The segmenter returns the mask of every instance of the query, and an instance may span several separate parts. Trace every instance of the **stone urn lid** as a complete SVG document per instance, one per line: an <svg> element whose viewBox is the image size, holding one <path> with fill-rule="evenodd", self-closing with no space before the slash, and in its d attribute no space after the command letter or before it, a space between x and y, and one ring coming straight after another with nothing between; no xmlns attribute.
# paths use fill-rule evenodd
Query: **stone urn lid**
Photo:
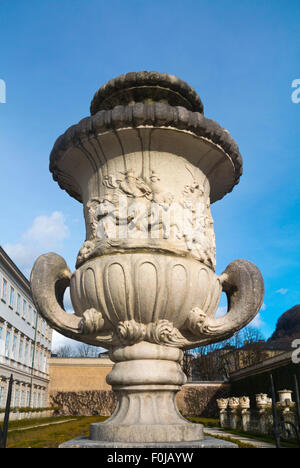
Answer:
<svg viewBox="0 0 300 468"><path fill-rule="evenodd" d="M196 91L185 82L174 76L164 73L141 71L118 76L105 84L96 92L90 106L91 116L84 118L77 124L71 126L55 143L50 156L50 167L54 180L73 197L79 201L83 201L83 189L74 173L74 167L79 165L74 154L80 151L85 155L87 167L97 166L99 157L93 153L98 151L103 152L102 137L108 134L114 135L116 141L112 143L112 147L120 146L119 151L124 152L124 146L129 145L128 151L136 153L149 145L147 138L143 141L140 134L137 139L134 134L138 129L163 130L165 135L173 133L173 141L177 138L176 149L168 148L162 139L160 147L154 151L176 151L177 155L197 166L208 178L210 185L210 203L217 201L233 190L234 186L239 183L243 165L238 146L228 131L213 120L206 118L203 114L203 105ZM122 133L124 142L120 136Z"/></svg>
<svg viewBox="0 0 300 468"><path fill-rule="evenodd" d="M159 73L155 71L140 71L123 74L109 81L101 87L95 94L90 106L91 116L102 110L108 110L113 108L118 105L133 105L139 102L151 104L159 102L173 106L181 106L193 112L199 112L203 114L203 105L200 98L194 89L185 82L175 76L165 73Z"/></svg>

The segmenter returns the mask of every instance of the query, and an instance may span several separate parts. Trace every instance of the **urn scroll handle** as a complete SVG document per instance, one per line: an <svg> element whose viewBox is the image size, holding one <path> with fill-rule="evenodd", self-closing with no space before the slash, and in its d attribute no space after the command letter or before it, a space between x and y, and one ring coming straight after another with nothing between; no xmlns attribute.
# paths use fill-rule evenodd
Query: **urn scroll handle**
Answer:
<svg viewBox="0 0 300 468"><path fill-rule="evenodd" d="M71 273L64 259L60 256L54 253L49 253L39 257L34 264L31 274L31 288L33 300L37 309L52 328L67 337L92 345L109 347L113 342L113 333L104 331L104 320L101 312L93 308L88 309L80 316L66 312L63 307L63 299L65 291L70 284Z"/></svg>
<svg viewBox="0 0 300 468"><path fill-rule="evenodd" d="M264 284L262 276L258 268L253 264L247 260L239 259L230 263L219 278L223 289L227 296L228 306L228 311L224 316L215 318L208 317L202 310L196 307L192 309L185 325L189 331L193 333L192 343L203 346L214 341L221 341L229 338L239 330L248 324L256 315L261 306L264 295Z"/></svg>
<svg viewBox="0 0 300 468"><path fill-rule="evenodd" d="M64 259L60 256L54 253L49 253L39 257L35 263L31 273L31 289L34 302L41 314L52 328L70 338L76 339L81 333L82 328L81 325L82 318L66 312L63 307L63 299L65 291L70 284L71 273Z"/></svg>
<svg viewBox="0 0 300 468"><path fill-rule="evenodd" d="M210 333L214 333L217 339L226 339L248 324L257 314L262 304L264 296L264 282L261 274L258 268L252 263L243 259L239 259L230 263L220 277L223 291L227 294L228 311L224 316L212 319L208 318L203 327Z"/></svg>

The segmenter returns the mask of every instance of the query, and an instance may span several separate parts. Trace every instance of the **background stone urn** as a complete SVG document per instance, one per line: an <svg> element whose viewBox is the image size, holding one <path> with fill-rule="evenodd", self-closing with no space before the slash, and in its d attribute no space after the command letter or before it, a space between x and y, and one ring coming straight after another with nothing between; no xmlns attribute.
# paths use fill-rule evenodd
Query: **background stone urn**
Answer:
<svg viewBox="0 0 300 468"><path fill-rule="evenodd" d="M269 397L268 399L268 395L263 393L259 393L261 394L256 394L256 405L260 412L264 412L267 407L271 406L272 402L272 401Z"/></svg>
<svg viewBox="0 0 300 468"><path fill-rule="evenodd" d="M283 414L288 413L289 413L291 408L294 406L295 406L295 402L292 401L292 390L282 389L284 390L280 390L277 392L279 397L279 403L278 401L279 406L283 409Z"/></svg>
<svg viewBox="0 0 300 468"><path fill-rule="evenodd" d="M203 439L202 426L188 423L178 412L175 403L175 394L186 380L179 364L184 350L222 340L229 337L252 320L261 306L263 298L263 280L257 267L245 260L233 261L220 276L215 274L215 240L210 205L232 190L239 181L242 170L242 160L237 146L230 134L215 122L204 117L201 99L188 84L169 74L144 71L120 76L108 82L97 91L91 103L91 115L70 128L56 141L50 157L50 167L54 180L73 197L83 204L86 232L86 239L78 254L75 273L71 273L63 258L51 252L38 258L32 270L31 283L35 304L52 328L68 337L90 344L107 348L115 365L107 379L116 393L119 401L116 411L107 422L91 426L90 438L94 441L122 443L182 443ZM67 314L63 308L63 294L69 285L75 314ZM226 292L228 299L228 313L221 317L215 318L222 291Z"/></svg>
<svg viewBox="0 0 300 468"><path fill-rule="evenodd" d="M250 398L246 396L243 396L239 398L239 405L242 411L247 411L250 407Z"/></svg>
<svg viewBox="0 0 300 468"><path fill-rule="evenodd" d="M219 398L221 399L217 399L217 405L219 410L219 414L220 426L223 427L221 428L226 427L227 421L227 411L226 411L228 406L229 398Z"/></svg>

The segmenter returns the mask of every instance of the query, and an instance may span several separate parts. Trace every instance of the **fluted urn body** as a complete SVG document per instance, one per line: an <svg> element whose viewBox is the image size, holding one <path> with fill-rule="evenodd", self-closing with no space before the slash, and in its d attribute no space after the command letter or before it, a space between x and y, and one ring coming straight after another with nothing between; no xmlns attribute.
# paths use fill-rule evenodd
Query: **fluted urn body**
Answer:
<svg viewBox="0 0 300 468"><path fill-rule="evenodd" d="M211 204L221 198L237 184L241 175L242 161L237 145L226 130L203 116L203 106L197 93L184 82L170 75L151 72L141 72L122 75L103 86L95 95L91 105L91 115L69 129L55 143L50 159L50 170L61 187L83 204L86 232L86 240L79 250L75 271L72 275L63 259L52 253L40 257L34 266L31 279L33 296L37 306L53 328L71 338L107 348L116 364L108 379L118 394L119 406L109 422L91 429L91 439L110 442L179 443L202 438L201 427L196 428L181 417L174 405L174 395L186 379L179 366L182 356L182 350L225 339L245 325L256 315L263 298L263 282L257 267L243 259L232 262L220 276L215 274L216 254ZM67 315L62 306L63 293L69 285L75 314ZM222 291L227 292L229 309L225 317L215 318Z"/></svg>

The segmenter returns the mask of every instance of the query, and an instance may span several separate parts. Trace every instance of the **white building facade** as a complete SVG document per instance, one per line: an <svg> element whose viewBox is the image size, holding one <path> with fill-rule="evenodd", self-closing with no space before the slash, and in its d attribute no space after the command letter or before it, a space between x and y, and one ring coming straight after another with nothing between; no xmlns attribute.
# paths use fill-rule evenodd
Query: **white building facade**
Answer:
<svg viewBox="0 0 300 468"><path fill-rule="evenodd" d="M14 381L12 394L11 407L25 407L42 408L47 406L49 378L48 360L51 354L52 330L36 310L32 300L29 282L2 248L0 246L0 408L5 406L10 375L13 374Z"/></svg>

